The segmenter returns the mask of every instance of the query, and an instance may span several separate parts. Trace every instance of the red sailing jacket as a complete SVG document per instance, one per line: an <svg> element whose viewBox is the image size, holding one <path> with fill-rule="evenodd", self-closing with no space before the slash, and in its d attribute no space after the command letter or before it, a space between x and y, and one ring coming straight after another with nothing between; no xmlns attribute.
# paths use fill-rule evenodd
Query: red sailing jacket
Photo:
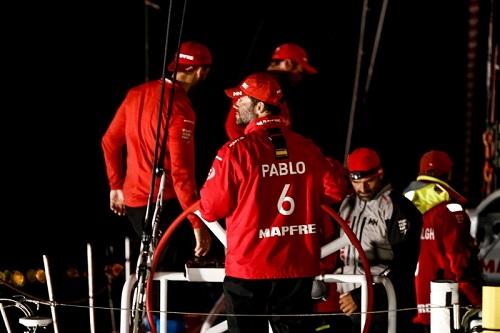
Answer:
<svg viewBox="0 0 500 333"><path fill-rule="evenodd" d="M200 212L207 221L212 221L226 217L227 236L226 275L246 279L265 279L311 277L320 274L320 250L323 225L323 213L320 207L321 203L330 203L338 199L329 197L326 194L338 193L338 180L331 165L313 142L293 132L286 127L279 116L254 119L245 129L246 136L240 138L226 144L218 152L206 181L201 190ZM283 158L283 151L278 139L273 140L273 134L278 128L282 132L288 156Z"/></svg>
<svg viewBox="0 0 500 333"><path fill-rule="evenodd" d="M161 80L155 80L133 88L128 93L103 137L102 144L109 183L111 189L123 189L126 205L132 207L146 206L150 189L153 164L155 141L157 133L158 112L161 88ZM169 121L167 145L168 145L163 164L166 174L165 189L163 195L164 200L177 198L181 205L185 209L197 200L197 189L195 181L194 160L194 138L195 114L185 91L180 85L176 84L174 102ZM165 89L164 104L161 127L165 128L167 109L172 83L166 80ZM124 144L127 151L126 171L124 167ZM160 180L157 179L154 196L156 200ZM192 222L195 227L199 222L194 217ZM163 139L163 130L160 136L160 144Z"/></svg>
<svg viewBox="0 0 500 333"><path fill-rule="evenodd" d="M412 200L423 214L423 222L420 240L420 253L415 278L415 282L418 313L414 322L430 326L430 282L434 280L452 280L459 283L459 290L461 294L466 296L471 305L481 305L480 268L477 260L477 248L470 234L470 219L460 204L466 200L445 183L437 179L427 176L419 176L414 186L418 187L415 191Z"/></svg>
<svg viewBox="0 0 500 333"><path fill-rule="evenodd" d="M236 110L234 106L239 98L239 97L235 98L232 98L229 112L226 119L225 126L226 133L229 139L232 140L239 138L245 134L245 126L237 125L235 120L236 118ZM280 118L281 116L288 128L291 124L289 109L286 103L282 103L280 107L281 111Z"/></svg>

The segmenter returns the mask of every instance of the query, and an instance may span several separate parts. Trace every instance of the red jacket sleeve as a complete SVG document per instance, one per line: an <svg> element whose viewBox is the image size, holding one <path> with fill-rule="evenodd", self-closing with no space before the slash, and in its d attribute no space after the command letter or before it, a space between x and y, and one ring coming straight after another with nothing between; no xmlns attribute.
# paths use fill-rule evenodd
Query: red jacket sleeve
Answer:
<svg viewBox="0 0 500 333"><path fill-rule="evenodd" d="M200 210L203 217L209 221L215 221L229 215L233 210L236 205L236 200L238 196L236 184L234 180L235 174L230 159L230 153L228 148L225 146L218 151L205 183L201 189Z"/></svg>
<svg viewBox="0 0 500 333"><path fill-rule="evenodd" d="M451 272L455 275L456 280L459 284L459 288L463 294L465 294L472 305L481 305L481 292L479 288L476 284L474 278L471 274L475 269L470 265L475 262L474 258L477 254L474 250L474 242L469 233L470 227L470 221L465 212L462 210L454 212L447 211L449 214L442 214L443 219L440 223L445 229L440 233L443 237L442 241L446 258L449 260Z"/></svg>
<svg viewBox="0 0 500 333"><path fill-rule="evenodd" d="M326 165L327 171L324 177L324 181L325 193L332 202L330 203L336 204L341 203L349 191L349 184L347 180L347 173L345 169L342 164L338 161L330 157L326 157L327 162Z"/></svg>
<svg viewBox="0 0 500 333"><path fill-rule="evenodd" d="M172 117L169 124L168 143L168 147L170 156L171 170L171 176L175 192L181 206L184 210L194 203L197 199L197 188L195 179L194 148L194 121L172 113ZM195 216L190 215L189 218L194 228L199 227L201 223Z"/></svg>
<svg viewBox="0 0 500 333"><path fill-rule="evenodd" d="M124 146L126 142L125 131L126 114L125 110L128 102L129 94L120 106L112 121L104 135L101 142L103 151L109 185L112 190L117 189L123 189L124 175L125 175L124 168L123 154Z"/></svg>

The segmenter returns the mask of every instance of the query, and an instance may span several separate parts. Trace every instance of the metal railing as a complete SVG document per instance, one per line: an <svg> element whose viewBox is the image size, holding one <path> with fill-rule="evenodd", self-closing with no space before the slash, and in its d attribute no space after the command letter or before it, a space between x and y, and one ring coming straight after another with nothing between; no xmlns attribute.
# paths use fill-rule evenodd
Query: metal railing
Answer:
<svg viewBox="0 0 500 333"><path fill-rule="evenodd" d="M210 282L223 282L224 276L224 268L187 268L186 274L183 272L156 272L153 279L160 282L160 333L167 333L167 311L168 301L167 297L168 281ZM367 286L365 276L361 274L350 275L346 274L325 274L316 277L316 279L321 280L327 283L357 283L361 284L361 333L366 319L367 301ZM136 280L135 275L130 275L126 281L122 290L120 322L120 333L130 333L131 303L131 296ZM387 277L379 276L373 276L374 282L382 284L385 288L388 300L388 333L396 333L396 295L392 283ZM225 321L208 329L207 333L225 332L227 329L227 323Z"/></svg>
<svg viewBox="0 0 500 333"><path fill-rule="evenodd" d="M187 268L185 276L183 272L158 272L154 274L153 279L160 282L160 333L167 333L167 289L168 281L215 282L223 282L225 274L224 268ZM345 282L361 284L361 332L363 333L364 327L367 320L368 296L367 276L362 275L327 274L316 277L316 279L323 280L328 283L335 282L340 283ZM120 332L127 333L130 331L130 320L132 311L131 306L131 294L136 283L136 275L131 275L126 281L122 290L120 322ZM377 283L382 283L385 288L387 293L389 310L388 315L388 333L395 333L396 323L396 297L392 284L388 278L379 276L372 282ZM342 236L323 246L321 250L321 259L335 252L350 243L348 236L344 233ZM217 221L213 222L205 221L198 210L192 212L197 215L201 219L226 248L226 231ZM218 326L217 330L210 330L216 328L215 326L205 331L208 333L222 332ZM227 324L223 325L227 330Z"/></svg>

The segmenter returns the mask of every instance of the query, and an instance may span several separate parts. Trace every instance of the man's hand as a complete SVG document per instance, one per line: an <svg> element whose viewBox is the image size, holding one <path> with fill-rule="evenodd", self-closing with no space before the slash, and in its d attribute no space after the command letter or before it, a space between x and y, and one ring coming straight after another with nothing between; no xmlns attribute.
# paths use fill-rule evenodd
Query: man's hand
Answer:
<svg viewBox="0 0 500 333"><path fill-rule="evenodd" d="M353 298L351 294L348 292L349 293L344 293L340 295L339 299L340 309L342 311L348 316L352 315L358 308L358 307Z"/></svg>
<svg viewBox="0 0 500 333"><path fill-rule="evenodd" d="M124 216L126 214L126 210L124 202L124 195L122 190L121 189L117 189L115 190L111 190L110 193L110 209L116 214L120 216Z"/></svg>
<svg viewBox="0 0 500 333"><path fill-rule="evenodd" d="M203 223L200 227L196 228L193 229L196 241L196 245L194 250L195 256L205 256L208 252L210 250L212 239L210 232L204 224Z"/></svg>

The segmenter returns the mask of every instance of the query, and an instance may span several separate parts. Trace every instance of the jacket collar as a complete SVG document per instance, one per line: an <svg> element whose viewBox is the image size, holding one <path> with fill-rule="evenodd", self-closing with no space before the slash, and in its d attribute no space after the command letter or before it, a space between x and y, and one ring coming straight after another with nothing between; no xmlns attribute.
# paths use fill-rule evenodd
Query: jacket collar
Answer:
<svg viewBox="0 0 500 333"><path fill-rule="evenodd" d="M248 134L254 131L277 127L284 128L285 126L284 122L282 120L279 116L273 115L274 116L269 116L258 118L253 120L249 123L248 124L245 129L245 134Z"/></svg>
<svg viewBox="0 0 500 333"><path fill-rule="evenodd" d="M454 201L462 205L466 204L466 199L445 182L437 178L424 175L417 176L417 182L413 183L411 189L404 194L407 198L413 202L419 211L423 214L425 213L434 207L444 202Z"/></svg>
<svg viewBox="0 0 500 333"><path fill-rule="evenodd" d="M447 183L437 178L425 175L421 175L417 177L417 181L419 181L427 183L437 183L441 185L448 192L450 197L458 203L462 205L464 205L467 203L467 199L459 193Z"/></svg>

